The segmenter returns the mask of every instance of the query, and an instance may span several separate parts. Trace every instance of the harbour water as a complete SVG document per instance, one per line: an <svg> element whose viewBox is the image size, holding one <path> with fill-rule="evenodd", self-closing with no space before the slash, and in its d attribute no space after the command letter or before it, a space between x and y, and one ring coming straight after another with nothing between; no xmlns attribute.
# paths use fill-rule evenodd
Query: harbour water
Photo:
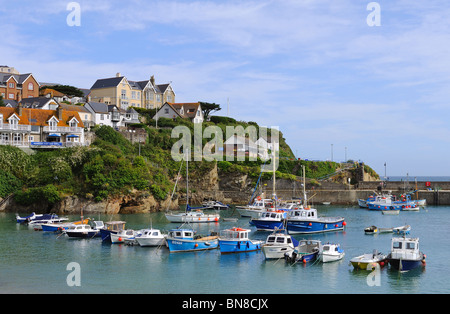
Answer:
<svg viewBox="0 0 450 314"><path fill-rule="evenodd" d="M447 241L450 237L450 206L428 206L417 212L402 212L398 215L383 215L379 212L353 207L318 205L319 214L323 216L344 216L347 223L345 231L305 236L295 235L297 239L307 238L320 239L322 243L331 242L340 243L346 254L343 260L331 263L288 264L283 260L266 261L262 252L221 255L218 250L189 253L169 253L165 247L155 248L102 243L101 239L72 239L56 234L33 230L27 226L16 224L14 213L0 213L0 250L1 254L0 273L0 293L93 294L111 294L115 293L136 294L301 294L309 293L337 294L441 294L450 292L450 275L448 269L450 254ZM402 226L406 224L412 225L411 236L420 238L421 249L426 255L426 266L402 274L387 267L376 273L368 271L355 271L348 261L353 257L376 250L388 254L393 234L365 235L364 228L373 225L383 228ZM179 225L167 222L163 213L122 215L91 217L97 220L125 220L129 229L141 229L151 226L166 231ZM257 231L248 224L250 218L239 218L237 222L226 222L195 224L199 233L221 230L233 226L252 228L250 238L265 240L269 232ZM73 269L67 267L73 261L80 266L80 286L70 286L67 280ZM221 211L222 218L230 215L232 210ZM80 218L75 216L68 216L72 221Z"/></svg>

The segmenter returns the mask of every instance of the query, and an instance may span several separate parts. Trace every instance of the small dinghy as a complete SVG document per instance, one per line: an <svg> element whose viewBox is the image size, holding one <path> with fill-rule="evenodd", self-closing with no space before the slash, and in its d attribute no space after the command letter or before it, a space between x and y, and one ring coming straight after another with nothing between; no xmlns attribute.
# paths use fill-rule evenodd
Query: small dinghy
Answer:
<svg viewBox="0 0 450 314"><path fill-rule="evenodd" d="M380 267L382 267L386 265L388 261L387 259L387 255L384 254L375 250L374 249L373 253L368 253L355 257L350 260L350 264L356 269L367 270L372 270L378 263Z"/></svg>
<svg viewBox="0 0 450 314"><path fill-rule="evenodd" d="M339 244L332 244L328 243L324 245L323 245L320 254L319 252L320 259L323 263L336 261L340 260L345 256L345 252L344 251L340 246Z"/></svg>
<svg viewBox="0 0 450 314"><path fill-rule="evenodd" d="M406 226L402 226L394 228L393 227L393 232L397 234L404 235L409 234L411 230L411 226L409 225L404 225Z"/></svg>
<svg viewBox="0 0 450 314"><path fill-rule="evenodd" d="M393 232L393 228L379 228L375 226L371 226L364 229L365 234L372 234L385 233L389 233Z"/></svg>

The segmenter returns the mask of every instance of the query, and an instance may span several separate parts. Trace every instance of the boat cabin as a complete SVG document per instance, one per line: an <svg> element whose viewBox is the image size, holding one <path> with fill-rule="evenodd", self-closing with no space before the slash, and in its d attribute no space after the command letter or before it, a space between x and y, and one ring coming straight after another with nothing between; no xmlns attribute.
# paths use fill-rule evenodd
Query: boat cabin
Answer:
<svg viewBox="0 0 450 314"><path fill-rule="evenodd" d="M284 213L272 211L268 211L270 212L264 212L260 214L259 219L268 220L276 220L278 221L283 219L284 217Z"/></svg>
<svg viewBox="0 0 450 314"><path fill-rule="evenodd" d="M420 254L419 247L419 238L408 238L402 237L404 238L392 238L391 247L391 258L395 259L399 259L412 260L419 258Z"/></svg>
<svg viewBox="0 0 450 314"><path fill-rule="evenodd" d="M156 229L145 229L142 234L143 237L157 237L161 236L161 234L160 230Z"/></svg>
<svg viewBox="0 0 450 314"><path fill-rule="evenodd" d="M309 209L305 208L306 209L295 210L291 211L288 218L299 219L309 219L314 220L318 218L317 214L317 210L312 208Z"/></svg>
<svg viewBox="0 0 450 314"><path fill-rule="evenodd" d="M125 229L125 226L126 222L124 221L110 221L104 223L105 227L106 230L111 231L121 231Z"/></svg>
<svg viewBox="0 0 450 314"><path fill-rule="evenodd" d="M104 224L103 221L95 221L93 223L94 225L94 229L102 229L104 228Z"/></svg>
<svg viewBox="0 0 450 314"><path fill-rule="evenodd" d="M231 229L222 230L220 233L220 238L227 239L233 239L248 240L248 235L250 231L250 229L235 228L231 228Z"/></svg>
<svg viewBox="0 0 450 314"><path fill-rule="evenodd" d="M194 238L194 234L193 230L187 229L172 229L174 230L170 230L168 234L168 237L178 239L192 239Z"/></svg>
<svg viewBox="0 0 450 314"><path fill-rule="evenodd" d="M282 234L272 234L274 235L269 235L267 239L266 244L271 245L277 245L288 244L286 245L292 244L292 239L290 235Z"/></svg>

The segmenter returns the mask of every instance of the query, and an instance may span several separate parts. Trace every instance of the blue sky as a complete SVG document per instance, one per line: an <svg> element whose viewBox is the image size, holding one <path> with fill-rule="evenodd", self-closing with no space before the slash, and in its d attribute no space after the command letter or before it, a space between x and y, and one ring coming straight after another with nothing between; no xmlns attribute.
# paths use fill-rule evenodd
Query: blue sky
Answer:
<svg viewBox="0 0 450 314"><path fill-rule="evenodd" d="M238 120L255 121L264 126L278 126L295 154L302 158L328 160L333 150L333 161L340 161L346 158L364 161L383 176L385 161L388 175L450 175L449 149L450 145L450 6L446 0L429 1L401 0L377 1L380 7L381 25L370 27L365 20L371 12L366 9L370 1L348 0L314 0L202 1L180 0L149 1L133 0L128 1L102 0L77 1L81 9L81 26L69 27L66 22L68 1L0 0L0 24L3 39L0 51L0 63L15 67L22 73L32 72L39 81L68 84L87 89L99 78L111 77L120 72L131 80L145 80L154 74L158 84L172 82L178 102L208 101L221 104L223 110L217 114L226 115L228 98L230 115Z"/></svg>

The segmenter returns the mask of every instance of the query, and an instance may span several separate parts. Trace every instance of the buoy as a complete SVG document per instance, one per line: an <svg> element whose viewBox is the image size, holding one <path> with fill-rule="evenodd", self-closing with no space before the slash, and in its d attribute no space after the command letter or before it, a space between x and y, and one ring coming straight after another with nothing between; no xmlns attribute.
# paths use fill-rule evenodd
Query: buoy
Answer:
<svg viewBox="0 0 450 314"><path fill-rule="evenodd" d="M198 244L196 242L195 247L198 247Z"/></svg>
<svg viewBox="0 0 450 314"><path fill-rule="evenodd" d="M309 223L309 226L312 226L312 223Z"/></svg>
<svg viewBox="0 0 450 314"><path fill-rule="evenodd" d="M120 236L118 239L119 242L122 242L122 238Z"/></svg>
<svg viewBox="0 0 450 314"><path fill-rule="evenodd" d="M381 262L379 263L382 268L384 266L384 262Z"/></svg>
<svg viewBox="0 0 450 314"><path fill-rule="evenodd" d="M346 222L344 220L343 225L344 226L346 226Z"/></svg>
<svg viewBox="0 0 450 314"><path fill-rule="evenodd" d="M217 216L215 219L216 222L220 220L219 219Z"/></svg>
<svg viewBox="0 0 450 314"><path fill-rule="evenodd" d="M304 259L302 260L303 264L306 264L306 260Z"/></svg>

